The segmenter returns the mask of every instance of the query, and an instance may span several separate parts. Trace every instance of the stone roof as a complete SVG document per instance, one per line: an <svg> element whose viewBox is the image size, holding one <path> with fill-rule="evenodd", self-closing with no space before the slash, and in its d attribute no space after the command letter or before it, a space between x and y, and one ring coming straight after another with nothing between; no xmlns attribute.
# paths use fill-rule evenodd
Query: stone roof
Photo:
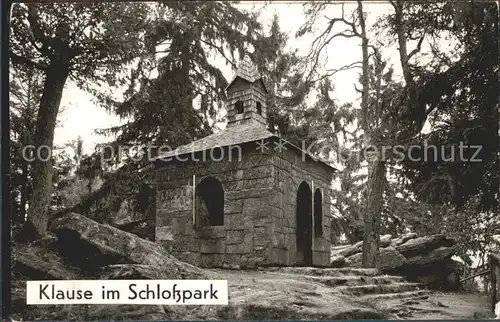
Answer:
<svg viewBox="0 0 500 322"><path fill-rule="evenodd" d="M229 88L238 77L243 79L251 83L253 83L259 80L261 81L263 85L265 90L268 91L264 83L256 65L255 65L247 54L238 66L236 74L229 84L225 89Z"/></svg>
<svg viewBox="0 0 500 322"><path fill-rule="evenodd" d="M179 155L207 150L217 147L223 147L232 146L245 143L257 141L263 139L269 138L275 135L269 131L262 125L253 123L245 123L247 124L236 125L232 127L228 127L220 132L214 133L203 138L177 148L162 155L157 157L157 159L163 158L167 158Z"/></svg>
<svg viewBox="0 0 500 322"><path fill-rule="evenodd" d="M182 146L158 156L152 160L158 160L169 161L168 158L209 150L216 147L228 147L246 143L256 142L261 140L274 138L282 141L283 139L269 131L261 124L252 122L233 126L234 127L228 127L221 131L207 136L203 138ZM313 161L319 162L334 170L336 170L333 166L313 156L287 141L286 140L284 146L289 147L297 151L306 153ZM274 147L268 147L271 149Z"/></svg>

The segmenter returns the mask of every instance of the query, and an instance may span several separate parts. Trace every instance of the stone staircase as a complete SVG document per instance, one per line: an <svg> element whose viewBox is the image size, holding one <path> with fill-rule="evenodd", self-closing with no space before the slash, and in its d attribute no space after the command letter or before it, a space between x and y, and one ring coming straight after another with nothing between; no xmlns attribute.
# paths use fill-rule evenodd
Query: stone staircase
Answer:
<svg viewBox="0 0 500 322"><path fill-rule="evenodd" d="M428 290L422 289L420 284L407 282L402 276L380 275L377 269L349 268L325 268L303 267L288 267L278 269L279 272L285 273L302 275L303 278L332 287L334 291L345 295L354 296L360 299L370 300L372 302L379 300L383 301L390 299L406 299L416 298L421 299L430 293Z"/></svg>
<svg viewBox="0 0 500 322"><path fill-rule="evenodd" d="M412 304L419 304L423 302L429 302L432 292L422 288L420 284L408 282L401 276L386 275L382 275L375 269L351 268L325 268L303 267L287 267L273 270L281 273L299 275L305 279L331 287L332 291L348 297L353 298L360 302L369 303L374 306L390 312L393 317L397 319L405 319L413 317L412 313L418 309L412 310ZM436 312L440 310L431 310L428 313Z"/></svg>
<svg viewBox="0 0 500 322"><path fill-rule="evenodd" d="M210 279L223 279L228 280L230 295L230 304L238 308L239 312L254 312L240 317L242 320L255 319L255 312L268 312L257 317L262 320L272 320L278 317L293 320L344 320L389 319L393 320L404 319L424 320L473 319L484 319L490 317L490 308L487 300L480 294L454 293L445 293L423 289L419 284L406 281L403 277L380 274L376 269L348 268L280 267L268 267L255 270L238 270L216 269L206 270L213 274Z"/></svg>
<svg viewBox="0 0 500 322"><path fill-rule="evenodd" d="M459 319L481 319L490 318L488 302L481 295L461 293L445 293L427 290L418 283L407 282L402 276L384 275L380 274L377 269L349 268L284 267L271 270L287 275L292 274L303 280L322 284L331 288L331 292L348 297L352 300L362 302L382 311L388 312L392 319L429 319L436 320Z"/></svg>

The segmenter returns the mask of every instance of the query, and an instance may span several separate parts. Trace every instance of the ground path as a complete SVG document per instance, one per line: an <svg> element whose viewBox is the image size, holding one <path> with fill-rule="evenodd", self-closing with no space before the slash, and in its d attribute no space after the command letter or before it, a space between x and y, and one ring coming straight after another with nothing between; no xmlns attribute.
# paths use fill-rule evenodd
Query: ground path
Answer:
<svg viewBox="0 0 500 322"><path fill-rule="evenodd" d="M265 319L280 319L288 318L276 315L283 314L296 318L302 316L315 316L329 319L338 318L377 318L378 314L393 319L484 319L492 317L487 298L484 294L450 293L430 291L419 288L418 284L405 282L403 278L395 276L380 275L374 270L349 268L343 269L293 268L282 268L249 271L214 269L207 271L215 277L228 280L230 292L230 303L240 306L246 302L253 310L240 317L255 319L255 311L261 311L261 317Z"/></svg>

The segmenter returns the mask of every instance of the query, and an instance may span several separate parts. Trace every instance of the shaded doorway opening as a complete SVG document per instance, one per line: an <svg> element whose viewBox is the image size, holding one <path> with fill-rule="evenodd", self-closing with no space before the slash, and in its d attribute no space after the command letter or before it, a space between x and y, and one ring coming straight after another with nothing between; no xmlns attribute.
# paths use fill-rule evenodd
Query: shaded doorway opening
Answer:
<svg viewBox="0 0 500 322"><path fill-rule="evenodd" d="M323 226L322 199L322 195L320 189L316 189L314 195L314 225L315 237L321 237L323 234Z"/></svg>
<svg viewBox="0 0 500 322"><path fill-rule="evenodd" d="M311 266L313 257L312 250L312 193L308 184L304 180L299 186L297 193L296 208L296 233L297 255L297 265L302 266Z"/></svg>
<svg viewBox="0 0 500 322"><path fill-rule="evenodd" d="M221 183L216 179L212 177L207 177L200 182L196 187L195 191L196 203L195 207L196 220L195 225L196 227L217 226L224 226L224 192Z"/></svg>

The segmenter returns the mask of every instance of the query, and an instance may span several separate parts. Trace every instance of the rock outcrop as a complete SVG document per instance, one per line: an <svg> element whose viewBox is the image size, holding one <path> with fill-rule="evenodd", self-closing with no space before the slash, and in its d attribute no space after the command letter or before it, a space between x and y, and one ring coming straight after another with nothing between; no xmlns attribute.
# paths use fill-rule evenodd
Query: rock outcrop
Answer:
<svg viewBox="0 0 500 322"><path fill-rule="evenodd" d="M161 246L111 226L101 224L84 216L74 213L70 213L53 220L49 229L57 236L44 245L21 245L13 248L13 264L12 293L13 311L24 319L73 320L101 320L105 319L126 320L146 319L151 320L168 320L173 313L163 306L111 305L28 306L26 306L26 280L93 279L210 279L209 274L201 269L181 261L168 254Z"/></svg>
<svg viewBox="0 0 500 322"><path fill-rule="evenodd" d="M423 283L427 287L432 289L451 290L458 290L460 286L459 283L459 274L456 263L451 258L455 252L455 246L456 242L452 239L440 234L428 236L419 237L414 233L412 233L393 238L389 235L380 236L380 255L379 268L383 273L399 275L403 276L412 281ZM331 261L331 267L337 267L349 266L352 267L361 267L362 255L362 241L352 245L338 246L332 248Z"/></svg>
<svg viewBox="0 0 500 322"><path fill-rule="evenodd" d="M14 319L33 320L37 319L56 320L219 320L235 319L246 320L285 318L294 320L307 319L385 319L390 317L385 312L369 305L344 296L341 292L332 292L332 288L317 281L310 281L299 275L292 279L289 274L258 271L220 270L206 270L190 265L175 258L159 245L111 226L102 224L76 213L68 213L51 220L50 231L56 236L41 245L17 245L14 250L13 303ZM77 305L48 306L26 305L26 280L50 280L52 279L223 279L229 282L230 301L228 306L173 306L151 305ZM341 270L337 272L342 276L350 274L350 270ZM360 276L358 283L366 283Z"/></svg>
<svg viewBox="0 0 500 322"><path fill-rule="evenodd" d="M150 266L168 273L170 279L185 279L203 277L203 271L196 267L180 261L169 254L159 245L141 238L133 234L125 232L109 225L103 225L78 214L70 213L53 221L49 229L58 237L58 250L73 263L92 274L103 267L118 264L138 264Z"/></svg>
<svg viewBox="0 0 500 322"><path fill-rule="evenodd" d="M16 245L13 249L13 262L12 295L14 320L195 320L269 320L274 319L307 320L418 318L426 312L433 318L468 318L470 315L439 313L442 308L429 301L430 291L421 289L418 283L409 283L401 276L381 275L377 269L295 267L269 268L251 271L216 269L207 270L192 266L172 257L168 252L158 245L113 227L100 224L79 214L66 214L52 221L50 228L56 237L48 238L46 242L36 245ZM48 280L52 279L219 279L228 280L229 292L229 306L96 305L26 305L26 280ZM393 243L394 239L386 237L386 246L381 254L390 269L408 261L396 248L404 243ZM350 257L337 256L334 261L339 266L358 257L361 244L353 246L341 247ZM446 245L429 251L434 257L447 256ZM452 300L448 311L456 313L465 302ZM418 251L414 262L425 263L418 256L425 255ZM415 246L406 245L408 251L415 250ZM467 308L467 313L473 312L475 308ZM415 302L422 306L414 310Z"/></svg>

